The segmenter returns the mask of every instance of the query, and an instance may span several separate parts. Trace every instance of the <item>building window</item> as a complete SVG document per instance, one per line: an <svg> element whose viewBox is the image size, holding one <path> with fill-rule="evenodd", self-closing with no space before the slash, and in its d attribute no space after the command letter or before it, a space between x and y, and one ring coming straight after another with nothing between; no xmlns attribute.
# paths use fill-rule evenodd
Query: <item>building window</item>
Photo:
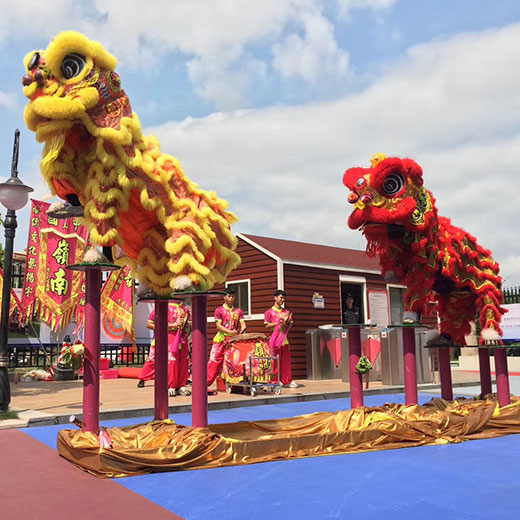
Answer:
<svg viewBox="0 0 520 520"><path fill-rule="evenodd" d="M390 304L391 324L401 324L403 319L404 307L404 298L405 288L389 287Z"/></svg>
<svg viewBox="0 0 520 520"><path fill-rule="evenodd" d="M236 296L235 305L242 310L244 315L250 315L250 280L240 280L236 281L226 282L226 287L230 288L234 288L236 292Z"/></svg>
<svg viewBox="0 0 520 520"><path fill-rule="evenodd" d="M25 269L25 263L14 260L12 266L12 280L11 278L12 283L11 288L23 288L24 273Z"/></svg>

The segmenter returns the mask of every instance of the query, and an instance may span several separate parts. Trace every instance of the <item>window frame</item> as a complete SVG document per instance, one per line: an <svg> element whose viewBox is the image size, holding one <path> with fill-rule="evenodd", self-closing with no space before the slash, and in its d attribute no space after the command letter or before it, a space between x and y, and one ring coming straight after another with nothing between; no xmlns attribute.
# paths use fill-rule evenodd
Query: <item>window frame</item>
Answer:
<svg viewBox="0 0 520 520"><path fill-rule="evenodd" d="M226 281L225 284L226 288L238 284L247 284L247 303L248 309L247 314L242 308L243 314L244 312L244 317L249 317L252 315L251 312L251 279L242 279L238 280L234 280ZM238 295L238 290L237 293Z"/></svg>

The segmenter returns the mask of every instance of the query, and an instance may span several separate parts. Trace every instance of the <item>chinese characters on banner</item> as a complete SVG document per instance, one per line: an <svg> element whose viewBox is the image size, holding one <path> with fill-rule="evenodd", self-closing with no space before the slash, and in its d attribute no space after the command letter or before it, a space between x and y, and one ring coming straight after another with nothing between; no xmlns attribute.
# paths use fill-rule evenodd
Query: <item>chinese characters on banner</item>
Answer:
<svg viewBox="0 0 520 520"><path fill-rule="evenodd" d="M103 318L102 322L105 333L110 337L117 340L122 339L126 336L130 336L131 341L135 341L134 316L134 281L130 274L130 267L126 266L119 270L111 272L103 287L101 295L101 306L103 314Z"/></svg>
<svg viewBox="0 0 520 520"><path fill-rule="evenodd" d="M48 203L32 200L31 216L27 252L24 284L21 302L26 321L36 314L54 330L66 326L72 319L84 291L84 273L67 270L66 265L80 263L83 259L87 238L87 230L79 218L58 219L47 216Z"/></svg>

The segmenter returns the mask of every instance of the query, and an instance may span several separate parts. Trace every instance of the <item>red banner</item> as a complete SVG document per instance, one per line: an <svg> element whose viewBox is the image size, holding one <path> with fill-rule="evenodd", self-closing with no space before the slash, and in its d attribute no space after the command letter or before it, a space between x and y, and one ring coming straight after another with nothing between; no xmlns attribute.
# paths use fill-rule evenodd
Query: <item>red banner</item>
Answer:
<svg viewBox="0 0 520 520"><path fill-rule="evenodd" d="M48 203L32 200L31 216L22 302L23 313L28 321L35 313L54 330L65 326L71 321L80 299L81 285L84 285L84 273L67 270L66 265L80 263L83 259L87 238L87 230L79 218L58 219L47 216Z"/></svg>
<svg viewBox="0 0 520 520"><path fill-rule="evenodd" d="M9 316L11 316L17 311L15 310L21 311L21 305L19 300L12 288L11 289L11 296L10 301ZM4 273L2 268L0 266L0 309L1 309L3 294L3 287Z"/></svg>
<svg viewBox="0 0 520 520"><path fill-rule="evenodd" d="M103 287L101 295L102 321L104 330L107 335L112 338L118 340L122 339L126 336L129 336L133 342L135 338L134 319L134 280L130 275L130 267L126 266L119 270L113 271L107 279Z"/></svg>

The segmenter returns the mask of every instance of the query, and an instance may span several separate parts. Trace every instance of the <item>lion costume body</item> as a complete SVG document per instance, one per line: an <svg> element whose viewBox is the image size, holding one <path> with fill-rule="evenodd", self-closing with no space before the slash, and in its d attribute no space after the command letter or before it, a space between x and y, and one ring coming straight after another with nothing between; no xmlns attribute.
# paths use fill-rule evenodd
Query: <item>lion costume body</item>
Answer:
<svg viewBox="0 0 520 520"><path fill-rule="evenodd" d="M45 51L32 51L24 60L26 74L23 78L24 93L29 100L25 110L25 120L29 129L36 132L37 141L45 143L41 165L42 175L54 194L67 201L79 201L84 208L85 221L93 244L112 248L114 260L121 265L130 265L138 279L157 294L163 295L191 286L205 291L224 279L241 261L235 250L237 242L229 227L237 218L226 210L228 204L213 193L202 190L186 177L179 162L174 157L162 153L157 138L143 136L138 116L132 112L129 100L114 70L118 61L99 44L76 32L62 32L54 38Z"/></svg>
<svg viewBox="0 0 520 520"><path fill-rule="evenodd" d="M387 158L382 154L376 154L372 159L372 168L348 168L343 177L343 182L351 191L347 199L355 207L348 220L349 228L361 229L367 239L367 253L371 256L379 255L383 275L393 275L407 286L405 297L406 310L421 314L430 311L429 302L437 301L436 309L440 319L440 333L451 337L457 344L465 345L465 337L471 333L471 325L478 312L481 329L480 342L501 342L500 320L505 310L501 306L503 299L498 263L493 260L490 252L479 245L475 238L462 229L452 225L449 219L438 216L434 196L423 186L422 169L413 159Z"/></svg>

